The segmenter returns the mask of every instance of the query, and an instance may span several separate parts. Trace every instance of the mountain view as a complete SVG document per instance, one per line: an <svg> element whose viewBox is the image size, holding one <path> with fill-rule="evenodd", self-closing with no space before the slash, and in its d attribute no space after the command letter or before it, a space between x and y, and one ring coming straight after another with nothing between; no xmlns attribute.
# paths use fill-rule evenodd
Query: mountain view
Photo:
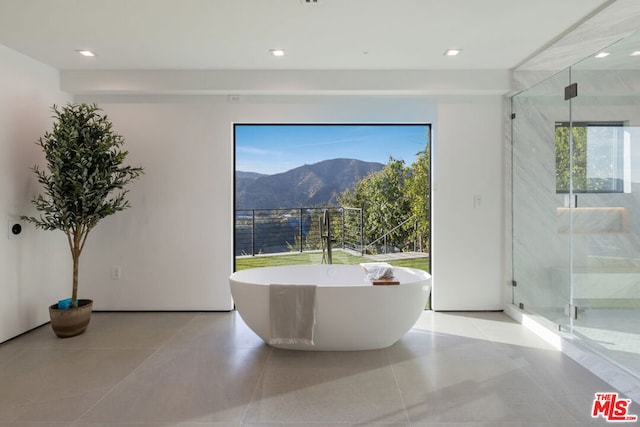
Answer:
<svg viewBox="0 0 640 427"><path fill-rule="evenodd" d="M384 168L385 164L374 162L367 162L355 159L338 158L322 161L314 164L301 166L282 173L267 175L246 171L236 171L236 209L261 209L327 206L336 204L335 197L348 188L352 188L357 180Z"/></svg>

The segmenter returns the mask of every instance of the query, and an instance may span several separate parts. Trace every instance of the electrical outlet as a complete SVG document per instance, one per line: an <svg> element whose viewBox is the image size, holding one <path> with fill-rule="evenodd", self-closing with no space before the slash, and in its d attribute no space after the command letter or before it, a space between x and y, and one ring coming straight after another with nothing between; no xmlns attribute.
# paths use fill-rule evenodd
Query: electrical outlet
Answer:
<svg viewBox="0 0 640 427"><path fill-rule="evenodd" d="M120 280L121 278L122 271L120 266L112 266L111 273L111 279L114 280Z"/></svg>
<svg viewBox="0 0 640 427"><path fill-rule="evenodd" d="M7 233L8 239L17 239L21 238L24 233L24 223L17 219L9 220L8 225Z"/></svg>

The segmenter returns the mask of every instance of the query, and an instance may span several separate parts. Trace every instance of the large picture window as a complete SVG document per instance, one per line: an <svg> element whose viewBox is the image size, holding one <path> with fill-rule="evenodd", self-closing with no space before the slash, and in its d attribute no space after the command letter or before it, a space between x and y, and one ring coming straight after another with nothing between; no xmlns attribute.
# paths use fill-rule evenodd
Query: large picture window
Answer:
<svg viewBox="0 0 640 427"><path fill-rule="evenodd" d="M386 254L392 264L430 270L430 156L431 126L427 124L234 124L235 162L234 200L235 214L234 241L235 270L274 264L353 263L370 262Z"/></svg>
<svg viewBox="0 0 640 427"><path fill-rule="evenodd" d="M556 154L556 192L561 193L569 193L572 178L573 193L621 193L625 191L625 157L624 128L622 122L575 122L571 125L563 121L555 124ZM573 163L570 158L570 135L573 139Z"/></svg>

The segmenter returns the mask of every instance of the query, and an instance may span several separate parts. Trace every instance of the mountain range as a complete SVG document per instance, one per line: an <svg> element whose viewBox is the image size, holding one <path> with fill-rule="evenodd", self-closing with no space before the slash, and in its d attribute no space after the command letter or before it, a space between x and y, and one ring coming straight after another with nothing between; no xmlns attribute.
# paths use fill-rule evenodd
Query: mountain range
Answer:
<svg viewBox="0 0 640 427"><path fill-rule="evenodd" d="M336 204L336 196L348 188L352 189L357 180L384 168L385 164L374 162L367 162L355 159L336 158L322 161L314 164L301 166L282 173L267 175L244 171L236 171L235 193L236 197L236 209L265 209L328 206Z"/></svg>

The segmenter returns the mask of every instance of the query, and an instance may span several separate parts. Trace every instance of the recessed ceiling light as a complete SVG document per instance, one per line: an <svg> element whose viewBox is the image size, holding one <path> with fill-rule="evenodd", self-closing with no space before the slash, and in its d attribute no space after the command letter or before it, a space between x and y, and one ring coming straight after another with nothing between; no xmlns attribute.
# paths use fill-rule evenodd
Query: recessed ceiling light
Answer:
<svg viewBox="0 0 640 427"><path fill-rule="evenodd" d="M606 52L601 52L597 54L596 53L595 58L602 58L606 57L610 55L610 53Z"/></svg>
<svg viewBox="0 0 640 427"><path fill-rule="evenodd" d="M285 55L285 51L282 49L271 49L269 50L271 54L272 55L278 57L284 56Z"/></svg>
<svg viewBox="0 0 640 427"><path fill-rule="evenodd" d="M77 53L86 57L91 57L95 56L95 53L89 50L76 50Z"/></svg>
<svg viewBox="0 0 640 427"><path fill-rule="evenodd" d="M631 53L630 56L640 56L640 51L635 51Z"/></svg>
<svg viewBox="0 0 640 427"><path fill-rule="evenodd" d="M461 53L462 49L448 49L444 52L444 56L455 56Z"/></svg>

